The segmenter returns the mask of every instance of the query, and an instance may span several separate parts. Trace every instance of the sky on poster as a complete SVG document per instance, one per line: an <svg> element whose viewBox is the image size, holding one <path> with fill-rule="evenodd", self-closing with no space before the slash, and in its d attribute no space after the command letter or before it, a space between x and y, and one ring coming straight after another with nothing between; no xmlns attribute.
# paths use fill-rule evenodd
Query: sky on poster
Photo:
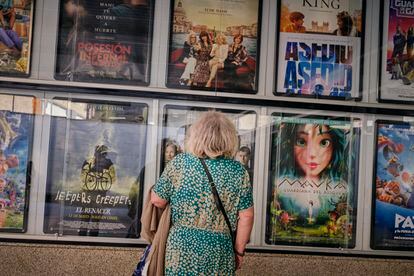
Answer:
<svg viewBox="0 0 414 276"><path fill-rule="evenodd" d="M225 30L225 28L229 26L250 25L257 22L258 18L258 10L259 0L202 0L190 1L182 0L182 5L187 17L192 23L194 25L206 25L210 28L214 27L218 30ZM178 3L180 1L176 1L176 8Z"/></svg>

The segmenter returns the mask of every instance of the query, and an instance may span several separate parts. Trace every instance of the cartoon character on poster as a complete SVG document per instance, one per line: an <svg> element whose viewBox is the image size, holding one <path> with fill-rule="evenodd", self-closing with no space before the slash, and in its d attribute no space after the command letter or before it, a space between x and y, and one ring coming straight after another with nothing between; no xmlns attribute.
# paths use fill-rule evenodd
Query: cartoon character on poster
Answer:
<svg viewBox="0 0 414 276"><path fill-rule="evenodd" d="M363 1L359 0L333 1L281 1L279 11L278 56L276 94L286 94L337 97L358 97L359 93L360 52L362 47L363 21Z"/></svg>
<svg viewBox="0 0 414 276"><path fill-rule="evenodd" d="M0 3L0 72L2 73L16 75L28 75L29 73L30 50L34 3L30 0L2 0Z"/></svg>
<svg viewBox="0 0 414 276"><path fill-rule="evenodd" d="M260 1L243 0L236 3L217 0L189 1L178 0L174 2L171 26L171 35L167 85L171 87L204 89L211 90L236 90L245 93L254 93L257 88L257 72L259 36L258 29Z"/></svg>
<svg viewBox="0 0 414 276"><path fill-rule="evenodd" d="M26 196L27 190L26 181L30 150L30 144L32 118L30 114L21 114L5 111L0 111L0 229L11 229L23 231L25 227L24 214L26 204Z"/></svg>
<svg viewBox="0 0 414 276"><path fill-rule="evenodd" d="M350 148L351 138L351 131L349 122L337 122L330 120L279 118L275 125L274 158L272 188L270 207L270 216L269 243L276 243L311 244L329 246L351 246L353 237L353 223L354 208L352 198L353 183L349 171L351 156Z"/></svg>
<svg viewBox="0 0 414 276"><path fill-rule="evenodd" d="M375 187L375 215L374 236L375 246L381 246L414 247L414 224L412 219L414 215L414 161L412 157L414 149L414 129L408 124L397 123L395 124L384 124L380 123L378 126L376 176Z"/></svg>

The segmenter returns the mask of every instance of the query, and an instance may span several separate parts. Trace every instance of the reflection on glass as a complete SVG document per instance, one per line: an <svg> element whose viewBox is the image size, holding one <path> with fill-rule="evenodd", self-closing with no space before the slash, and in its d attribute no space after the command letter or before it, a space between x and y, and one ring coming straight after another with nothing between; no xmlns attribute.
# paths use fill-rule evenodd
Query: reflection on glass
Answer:
<svg viewBox="0 0 414 276"><path fill-rule="evenodd" d="M161 173L165 166L176 154L184 151L184 142L186 134L192 123L197 120L202 113L209 110L209 108L203 107L194 107L176 106L168 105L165 109L163 136L162 146L163 160L161 166ZM231 118L234 122L239 135L239 149L234 157L237 160L247 169L252 181L254 164L254 147L255 143L256 113L252 111L245 111L226 109L213 109L222 112Z"/></svg>
<svg viewBox="0 0 414 276"><path fill-rule="evenodd" d="M356 183L358 151L358 131L351 128L351 121L332 118L325 118L310 117L302 118L291 116L280 116L274 115L273 122L271 174L272 176L269 185L268 219L266 237L268 243L275 244L309 245L339 247L354 247L356 210Z"/></svg>
<svg viewBox="0 0 414 276"><path fill-rule="evenodd" d="M402 122L377 121L375 181L373 181L373 207L372 230L372 247L380 249L403 249L414 248L414 239L413 235L414 225L413 221L414 211L414 162L412 157L414 149L414 128L411 124Z"/></svg>
<svg viewBox="0 0 414 276"><path fill-rule="evenodd" d="M63 235L79 235L134 238L139 237L140 225L139 220L142 204L142 190L144 170L147 123L147 105L139 103L131 103L96 101L66 100L52 100L50 102L52 116L50 140L44 231L48 233L57 233ZM67 108L63 114L61 110Z"/></svg>
<svg viewBox="0 0 414 276"><path fill-rule="evenodd" d="M0 101L1 105L0 110L0 231L15 232L26 232L29 189L28 181L30 181L31 155L33 132L34 117L33 113L34 109L34 98L30 97L9 95L0 95Z"/></svg>

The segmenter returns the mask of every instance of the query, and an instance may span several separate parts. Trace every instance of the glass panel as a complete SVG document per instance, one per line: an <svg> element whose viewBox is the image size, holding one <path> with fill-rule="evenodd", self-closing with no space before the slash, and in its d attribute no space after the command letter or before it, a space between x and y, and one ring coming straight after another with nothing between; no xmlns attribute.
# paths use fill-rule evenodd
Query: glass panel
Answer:
<svg viewBox="0 0 414 276"><path fill-rule="evenodd" d="M27 227L27 223L29 192L31 177L31 158L34 123L34 98L30 97L7 95L0 95L0 197L0 232L25 232Z"/></svg>
<svg viewBox="0 0 414 276"><path fill-rule="evenodd" d="M220 111L230 117L234 122L239 135L239 149L234 157L238 161L243 164L249 173L251 182L253 184L254 159L255 145L255 133L257 117L256 113L253 111L246 111L227 109L217 108L197 107L177 106L167 105L164 110L163 137L161 163L161 172L167 163L178 153L182 152L184 148L184 139L187 131L193 122L194 122L200 117L203 112L210 110Z"/></svg>
<svg viewBox="0 0 414 276"><path fill-rule="evenodd" d="M55 77L60 80L75 81L86 81L111 83L148 85L149 81L151 52L152 44L152 33L154 1L125 1L63 0L60 3L60 17L58 43L58 50Z"/></svg>
<svg viewBox="0 0 414 276"><path fill-rule="evenodd" d="M363 58L364 18L364 1L360 0L330 1L322 1L282 0L279 6L278 39L276 83L276 94L337 98L360 98Z"/></svg>
<svg viewBox="0 0 414 276"><path fill-rule="evenodd" d="M50 100L52 117L51 125L44 232L65 235L98 236L132 238L138 238L140 231L140 218L142 206L142 190L143 186L147 128L147 120L148 108L146 104L137 103L75 100Z"/></svg>
<svg viewBox="0 0 414 276"><path fill-rule="evenodd" d="M412 157L414 149L414 127L412 123L384 121L378 121L376 124L377 128L376 135L376 160L373 190L373 205L372 232L371 247L378 249L399 249L405 250L414 249L414 161Z"/></svg>
<svg viewBox="0 0 414 276"><path fill-rule="evenodd" d="M393 1L385 0L383 3L383 34L382 41L383 49L381 52L380 97L382 100L395 101L412 102L414 98L413 86L414 78L414 26L414 16L412 10L414 1Z"/></svg>
<svg viewBox="0 0 414 276"><path fill-rule="evenodd" d="M269 184L268 195L266 242L270 244L301 245L351 248L355 246L357 188L360 122L349 118L326 117L273 113L272 118L271 176Z"/></svg>
<svg viewBox="0 0 414 276"><path fill-rule="evenodd" d="M170 29L169 61L167 83L167 87L229 91L236 91L240 93L256 93L257 89L260 37L261 1L257 0L224 1L220 0L198 0L188 1L174 0L172 5Z"/></svg>
<svg viewBox="0 0 414 276"><path fill-rule="evenodd" d="M1 6L0 27L0 74L21 77L28 77L30 74L31 48L33 25L33 21L34 1L30 0L15 0L13 1L2 1Z"/></svg>

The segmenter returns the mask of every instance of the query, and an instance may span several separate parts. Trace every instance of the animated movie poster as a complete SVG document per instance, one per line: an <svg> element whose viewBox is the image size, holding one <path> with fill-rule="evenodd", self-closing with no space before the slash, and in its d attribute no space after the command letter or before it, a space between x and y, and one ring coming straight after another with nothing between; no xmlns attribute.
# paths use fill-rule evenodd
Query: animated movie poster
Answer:
<svg viewBox="0 0 414 276"><path fill-rule="evenodd" d="M60 0L60 17L58 41L58 51L55 77L60 80L73 81L86 81L145 85L149 83L150 73L150 62L152 42L153 8L155 0L107 0L103 1L91 0Z"/></svg>
<svg viewBox="0 0 414 276"><path fill-rule="evenodd" d="M261 0L242 0L234 1L212 0L194 0L188 1L176 0L171 2L172 10L171 20L168 74L166 86L176 88L216 90L245 93L257 93L260 38L260 22Z"/></svg>
<svg viewBox="0 0 414 276"><path fill-rule="evenodd" d="M272 117L273 121L271 163L271 175L269 183L267 221L266 242L270 244L302 245L351 248L355 247L357 185L359 145L359 121L348 118L329 118L292 115L276 113Z"/></svg>
<svg viewBox="0 0 414 276"><path fill-rule="evenodd" d="M384 0L384 20L382 44L383 45L381 74L380 99L385 100L389 100L406 101L410 102L414 101L414 20L414 0Z"/></svg>
<svg viewBox="0 0 414 276"><path fill-rule="evenodd" d="M252 111L246 111L226 109L210 109L203 107L172 106L168 105L165 109L164 118L164 124L162 146L161 169L160 173L165 168L166 164L174 158L178 154L184 152L184 140L188 130L193 122L194 122L205 112L209 110L213 110L221 112L225 114L231 118L235 124L238 134L239 142L238 149L234 157L234 159L240 162L245 167L249 174L251 183L253 184L254 159L255 137L255 133L257 117L256 113Z"/></svg>
<svg viewBox="0 0 414 276"><path fill-rule="evenodd" d="M0 74L16 76L30 76L31 45L33 24L33 19L34 1L30 0L1 0L0 3Z"/></svg>
<svg viewBox="0 0 414 276"><path fill-rule="evenodd" d="M360 72L363 37L363 0L331 0L327 1L307 0L281 0L279 10L279 22L276 85L276 94L295 95L302 95L333 98L337 97L354 98L360 97Z"/></svg>
<svg viewBox="0 0 414 276"><path fill-rule="evenodd" d="M374 248L393 249L414 249L414 160L413 156L414 146L414 125L402 122L384 122L377 122L377 150L375 184L374 182L373 218L371 246Z"/></svg>
<svg viewBox="0 0 414 276"><path fill-rule="evenodd" d="M29 191L29 182L32 143L34 116L31 111L30 113L16 112L12 102L9 107L4 108L4 103L8 101L6 98L13 98L14 96L1 95L0 100L2 102L0 110L0 232L25 232L27 224L26 218L27 218ZM14 102L19 102L14 97ZM32 104L30 109L34 110ZM29 97L32 103L33 98Z"/></svg>
<svg viewBox="0 0 414 276"><path fill-rule="evenodd" d="M98 236L112 237L137 238L140 232L140 219L142 204L142 193L145 159L147 123L147 105L138 103L128 103L67 101L53 100L50 143L44 230L45 233L57 233L61 235ZM68 116L54 115L53 109L60 110L67 109Z"/></svg>

